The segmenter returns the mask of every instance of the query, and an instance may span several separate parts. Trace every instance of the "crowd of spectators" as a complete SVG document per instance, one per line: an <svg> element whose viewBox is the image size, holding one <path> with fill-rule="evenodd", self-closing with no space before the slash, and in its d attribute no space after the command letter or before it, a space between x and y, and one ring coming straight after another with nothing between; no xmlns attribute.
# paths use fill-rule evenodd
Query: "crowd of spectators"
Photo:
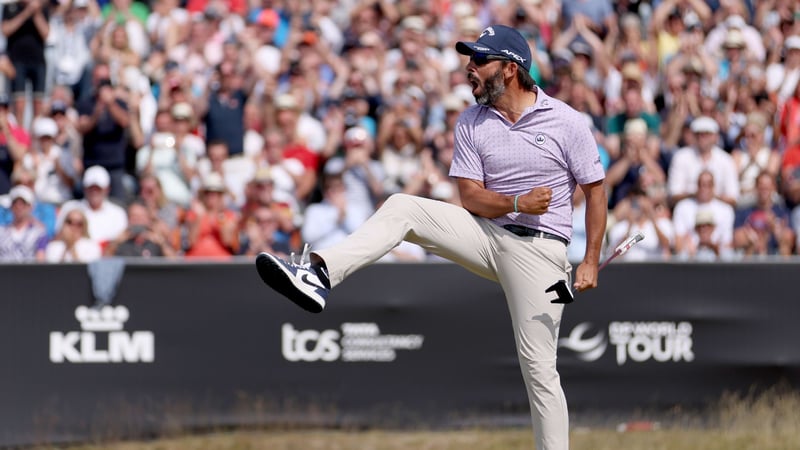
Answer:
<svg viewBox="0 0 800 450"><path fill-rule="evenodd" d="M453 49L457 40L475 41L488 24L503 23L522 31L533 50L532 75L542 89L582 112L593 131L606 169L609 201L608 247L640 229L647 238L627 255L627 259L676 258L705 261L800 254L800 0L431 0L150 0L12 0L3 3L1 29L5 42L0 69L0 261L90 262L104 255L228 259L267 251L286 256L307 241L318 248L333 244L361 225L390 194L404 192L459 204L458 193L447 174L453 151L453 128L459 113L474 101L464 70L467 61ZM575 199L575 231L568 255L576 262L584 250L583 200L578 189ZM433 258L414 245L401 245L386 260L419 261Z"/></svg>

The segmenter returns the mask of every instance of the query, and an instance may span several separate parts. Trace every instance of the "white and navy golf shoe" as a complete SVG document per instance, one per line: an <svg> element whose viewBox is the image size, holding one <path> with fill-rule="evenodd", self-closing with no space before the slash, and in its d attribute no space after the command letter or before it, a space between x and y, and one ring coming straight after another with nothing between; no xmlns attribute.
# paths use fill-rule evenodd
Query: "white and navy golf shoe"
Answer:
<svg viewBox="0 0 800 450"><path fill-rule="evenodd" d="M262 280L269 286L292 301L303 309L313 313L319 313L324 309L330 289L329 281L323 267L312 266L307 257L311 247L306 244L299 263L295 263L294 252L290 257L288 262L274 255L264 252L257 255L256 262L257 270Z"/></svg>

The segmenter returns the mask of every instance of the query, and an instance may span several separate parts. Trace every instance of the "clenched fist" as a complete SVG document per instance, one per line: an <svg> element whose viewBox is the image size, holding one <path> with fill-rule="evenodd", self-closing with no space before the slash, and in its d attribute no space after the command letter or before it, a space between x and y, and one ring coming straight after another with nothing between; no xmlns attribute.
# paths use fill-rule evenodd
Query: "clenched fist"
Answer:
<svg viewBox="0 0 800 450"><path fill-rule="evenodd" d="M552 189L548 187L536 187L527 193L519 196L517 203L517 211L527 214L540 215L548 211L550 205L552 194Z"/></svg>

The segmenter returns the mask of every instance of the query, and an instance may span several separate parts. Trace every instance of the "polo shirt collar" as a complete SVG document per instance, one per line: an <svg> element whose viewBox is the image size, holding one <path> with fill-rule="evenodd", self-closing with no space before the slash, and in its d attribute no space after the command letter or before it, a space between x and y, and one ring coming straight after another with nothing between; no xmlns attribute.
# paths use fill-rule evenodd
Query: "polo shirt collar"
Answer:
<svg viewBox="0 0 800 450"><path fill-rule="evenodd" d="M536 90L537 96L535 103L528 109L539 110L548 110L553 108L554 101L553 98L546 94L538 85L533 88Z"/></svg>

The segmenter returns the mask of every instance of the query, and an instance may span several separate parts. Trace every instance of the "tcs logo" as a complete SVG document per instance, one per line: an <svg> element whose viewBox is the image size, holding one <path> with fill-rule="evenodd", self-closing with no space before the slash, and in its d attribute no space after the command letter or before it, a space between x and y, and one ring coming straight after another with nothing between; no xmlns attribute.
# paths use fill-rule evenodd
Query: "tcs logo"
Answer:
<svg viewBox="0 0 800 450"><path fill-rule="evenodd" d="M340 333L335 330L329 330L319 331L311 329L300 331L296 330L291 324L285 323L282 327L282 353L285 359L292 362L303 361L309 362L320 361L332 362L340 358L341 350L338 341L340 337Z"/></svg>

